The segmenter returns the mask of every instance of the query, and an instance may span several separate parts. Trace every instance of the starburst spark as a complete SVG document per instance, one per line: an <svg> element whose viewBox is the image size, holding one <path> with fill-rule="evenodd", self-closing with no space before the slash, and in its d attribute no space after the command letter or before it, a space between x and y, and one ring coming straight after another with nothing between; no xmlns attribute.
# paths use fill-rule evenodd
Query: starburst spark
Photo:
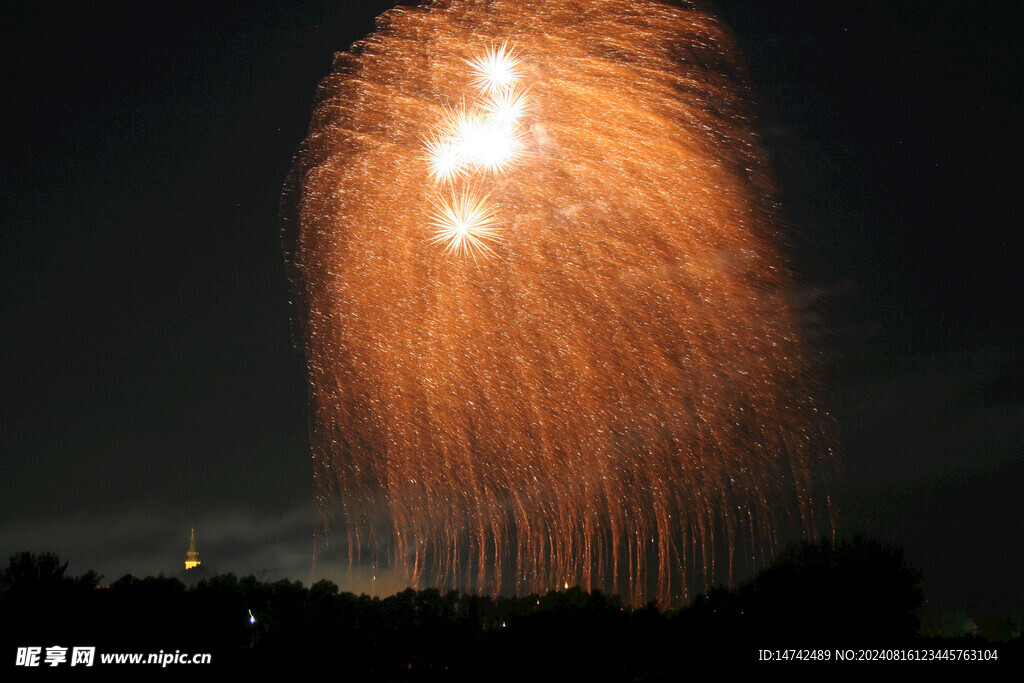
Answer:
<svg viewBox="0 0 1024 683"><path fill-rule="evenodd" d="M426 141L426 159L429 165L432 178L436 181L443 183L448 183L466 174L467 167L458 141L446 136L439 139L430 139Z"/></svg>
<svg viewBox="0 0 1024 683"><path fill-rule="evenodd" d="M527 94L522 90L511 87L491 93L480 107L500 126L511 127L516 125L528 109L529 101Z"/></svg>
<svg viewBox="0 0 1024 683"><path fill-rule="evenodd" d="M426 141L427 157L432 177L439 182L448 182L474 171L485 171L496 174L508 168L522 151L523 143L514 121L507 117L515 112L511 108L500 114L490 114L485 111L459 109L447 113L439 135ZM526 103L510 102L509 107L523 108Z"/></svg>
<svg viewBox="0 0 1024 683"><path fill-rule="evenodd" d="M494 118L473 111L457 113L450 125L453 132L450 139L463 163L481 170L486 170L496 173L506 167L514 158L521 144L515 131Z"/></svg>
<svg viewBox="0 0 1024 683"><path fill-rule="evenodd" d="M460 192L452 194L449 199L442 199L435 208L432 224L436 227L431 242L443 244L446 251L453 254L474 256L495 253L486 242L498 240L500 235L496 227L496 217L485 196L481 196L464 187Z"/></svg>
<svg viewBox="0 0 1024 683"><path fill-rule="evenodd" d="M511 87L520 76L520 60L508 47L504 42L501 46L488 48L484 55L469 61L470 66L474 69L473 83L484 93L492 94Z"/></svg>
<svg viewBox="0 0 1024 683"><path fill-rule="evenodd" d="M568 6L544 0L487 0L391 9L356 52L342 55L320 87L310 129L285 188L286 247L309 368L317 506L325 521L337 519L354 565L390 566L407 585L522 594L573 584L623 595L632 604L681 602L700 589L753 569L793 534L814 537L832 527L827 491L835 468L827 413L818 401L816 351L808 347L794 279L780 250L782 228L736 52L720 22L699 11L646 0L592 0Z"/></svg>

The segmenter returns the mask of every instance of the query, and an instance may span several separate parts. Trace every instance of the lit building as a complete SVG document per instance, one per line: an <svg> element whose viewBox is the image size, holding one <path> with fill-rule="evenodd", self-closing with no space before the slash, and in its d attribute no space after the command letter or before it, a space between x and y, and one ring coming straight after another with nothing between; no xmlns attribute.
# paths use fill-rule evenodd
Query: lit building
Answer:
<svg viewBox="0 0 1024 683"><path fill-rule="evenodd" d="M186 554L185 563L185 570L187 571L199 566L201 562L196 548L194 532L194 527L191 531L189 548Z"/></svg>

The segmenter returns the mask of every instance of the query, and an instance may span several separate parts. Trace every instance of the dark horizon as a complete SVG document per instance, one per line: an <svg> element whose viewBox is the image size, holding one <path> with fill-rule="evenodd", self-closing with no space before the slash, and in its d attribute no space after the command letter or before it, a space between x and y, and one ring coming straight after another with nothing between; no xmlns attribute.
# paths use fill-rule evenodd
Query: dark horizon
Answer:
<svg viewBox="0 0 1024 683"><path fill-rule="evenodd" d="M309 665L296 662L296 652L331 652L349 674L363 680L478 680L484 670L492 680L522 680L524 676L571 677L599 680L673 679L692 669L694 659L714 660L716 672L751 673L766 666L800 676L809 670L815 680L851 680L882 675L900 680L959 680L965 674L1004 674L1020 667L1020 620L992 620L972 629L959 612L922 609L921 575L906 563L899 549L872 542L804 544L763 570L752 583L735 590L720 589L677 611L624 605L617 597L573 588L514 598L493 598L451 591L408 589L382 600L343 592L326 580L307 588L288 581L267 582L228 575L211 577L187 587L178 579L128 577L98 589L93 576L71 578L49 557L20 557L0 574L0 606L7 618L0 628L17 653L6 665L9 670L46 667L101 668L129 664L199 665L256 678L278 677ZM81 619L53 620L53 611L73 612ZM138 624L149 613L161 615L142 629Z"/></svg>

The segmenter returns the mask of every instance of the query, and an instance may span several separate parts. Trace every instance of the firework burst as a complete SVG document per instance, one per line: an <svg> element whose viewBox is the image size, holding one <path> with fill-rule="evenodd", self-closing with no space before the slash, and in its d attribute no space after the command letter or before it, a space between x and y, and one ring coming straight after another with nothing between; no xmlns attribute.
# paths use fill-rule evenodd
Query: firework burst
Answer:
<svg viewBox="0 0 1024 683"><path fill-rule="evenodd" d="M566 4L529 0L446 2L389 11L357 50L339 55L333 73L321 84L311 126L285 190L286 241L308 361L318 504L326 519L340 519L353 561L390 563L409 584L497 592L541 591L569 584L621 593L634 602L686 600L690 589L730 578L734 566L748 567L766 557L792 519L810 536L830 528L825 494L833 460L793 297L793 281L777 248L779 222L730 39L718 22L704 13L660 3L611 0Z"/></svg>
<svg viewBox="0 0 1024 683"><path fill-rule="evenodd" d="M487 197L478 195L468 188L464 188L461 192L447 200L441 200L435 211L433 223L435 230L432 242L441 244L451 253L462 255L493 255L493 251L486 242L498 239L500 235L495 228L496 219L494 213L487 203Z"/></svg>
<svg viewBox="0 0 1024 683"><path fill-rule="evenodd" d="M510 88L521 75L519 71L520 60L508 47L507 43L503 43L500 47L489 47L484 54L467 62L473 71L473 82L483 93L494 94Z"/></svg>

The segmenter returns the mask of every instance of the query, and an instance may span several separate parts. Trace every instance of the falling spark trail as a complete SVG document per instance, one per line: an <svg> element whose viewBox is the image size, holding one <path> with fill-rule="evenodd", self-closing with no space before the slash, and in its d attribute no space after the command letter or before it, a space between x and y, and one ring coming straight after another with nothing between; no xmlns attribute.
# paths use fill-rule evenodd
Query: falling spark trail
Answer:
<svg viewBox="0 0 1024 683"><path fill-rule="evenodd" d="M804 344L792 277L779 250L781 227L732 41L717 20L700 11L654 2L601 0L585 3L490 0L393 9L380 18L377 32L336 58L335 68L319 88L309 134L297 157L285 191L286 246L308 362L318 509L344 528L353 562L389 563L410 585L521 593L574 585L670 604L763 559L794 519L807 536L829 531L828 483L835 469L825 414L816 399L814 353Z"/></svg>

